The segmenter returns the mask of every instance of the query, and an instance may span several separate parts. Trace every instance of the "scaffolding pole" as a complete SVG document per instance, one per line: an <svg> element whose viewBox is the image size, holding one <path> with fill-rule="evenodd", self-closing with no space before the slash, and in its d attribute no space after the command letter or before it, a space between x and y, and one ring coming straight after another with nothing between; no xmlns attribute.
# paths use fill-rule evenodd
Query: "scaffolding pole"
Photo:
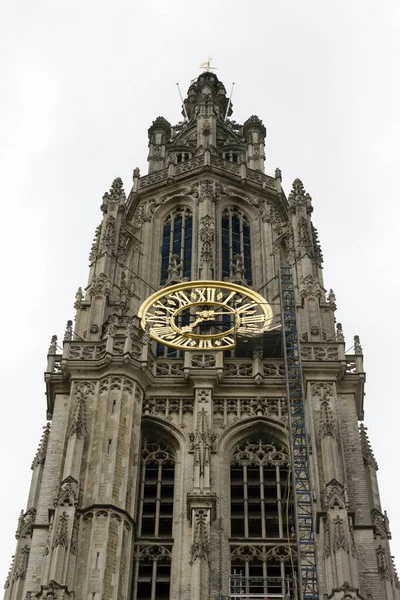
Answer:
<svg viewBox="0 0 400 600"><path fill-rule="evenodd" d="M313 512L313 503L310 476L310 465L304 406L304 392L299 339L297 326L296 305L293 280L290 266L280 265L278 270L281 307L286 389L287 393L292 474L293 480L294 513L298 560L299 600L319 600L316 541Z"/></svg>

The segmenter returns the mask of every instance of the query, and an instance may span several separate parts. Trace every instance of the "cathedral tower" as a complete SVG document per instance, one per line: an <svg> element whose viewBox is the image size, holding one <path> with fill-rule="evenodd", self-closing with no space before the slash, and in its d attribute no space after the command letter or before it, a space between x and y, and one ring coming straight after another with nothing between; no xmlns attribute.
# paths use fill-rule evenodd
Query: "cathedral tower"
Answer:
<svg viewBox="0 0 400 600"><path fill-rule="evenodd" d="M126 197L121 179L116 178L102 200L102 217L91 248L88 284L76 292L75 321L68 321L60 354L56 335L50 340L45 377L48 421L32 464L32 480L28 501L16 527L17 548L5 588L5 600L47 599L74 600L205 600L266 598L400 600L400 586L391 557L389 521L378 496L377 467L364 424L364 387L363 352L357 335L351 353L346 355L343 327L335 322L336 296L324 287L321 250L311 218L313 201L298 178L286 198L279 168L273 177L264 173L266 128L254 114L241 125L231 119L232 107L224 86L213 73L204 72L190 85L183 107L184 120L174 126L160 116L149 127L148 175L134 168L132 189Z"/></svg>

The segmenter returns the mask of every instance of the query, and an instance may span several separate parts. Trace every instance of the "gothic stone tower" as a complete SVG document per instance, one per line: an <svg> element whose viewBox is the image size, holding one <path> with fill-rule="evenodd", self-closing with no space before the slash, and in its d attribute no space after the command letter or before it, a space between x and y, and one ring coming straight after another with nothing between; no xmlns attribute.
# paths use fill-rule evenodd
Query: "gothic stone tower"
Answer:
<svg viewBox="0 0 400 600"><path fill-rule="evenodd" d="M203 73L189 88L183 111L185 120L174 126L159 116L149 128L149 174L142 176L135 168L132 188L127 198L119 178L102 198L102 218L91 249L88 286L77 291L75 323L68 321L61 355L53 335L45 375L48 420L33 464L29 499L16 527L17 549L5 588L5 600L33 598L91 600L217 600L222 597L308 597L296 582L299 562L285 371L278 272L282 262L292 266L304 385L304 397L320 598L399 600L399 584L390 553L388 519L380 504L376 464L363 423L363 353L356 335L353 354L346 355L342 328L335 320L335 295L324 288L321 251L311 219L312 201L298 178L286 199L279 168L273 178L264 173L266 127L253 115L241 125L230 119L232 111L224 86L213 73Z"/></svg>

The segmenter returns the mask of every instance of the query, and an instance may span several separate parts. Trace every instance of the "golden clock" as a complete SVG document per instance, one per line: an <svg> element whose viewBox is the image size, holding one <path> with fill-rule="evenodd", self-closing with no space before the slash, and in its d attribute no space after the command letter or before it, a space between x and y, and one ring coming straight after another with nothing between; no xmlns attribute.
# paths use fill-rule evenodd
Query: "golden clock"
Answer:
<svg viewBox="0 0 400 600"><path fill-rule="evenodd" d="M151 338L167 346L187 350L211 349L218 350L225 350L234 348L237 335L257 335L271 328L273 314L271 307L262 296L250 289L233 283L206 280L184 282L161 289L146 299L140 308L138 314L143 329L148 329Z"/></svg>

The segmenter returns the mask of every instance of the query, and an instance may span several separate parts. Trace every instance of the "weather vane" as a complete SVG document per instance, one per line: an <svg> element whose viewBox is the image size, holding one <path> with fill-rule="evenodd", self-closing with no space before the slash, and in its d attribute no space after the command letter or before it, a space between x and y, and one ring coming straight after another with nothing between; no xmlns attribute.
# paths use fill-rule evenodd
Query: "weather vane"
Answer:
<svg viewBox="0 0 400 600"><path fill-rule="evenodd" d="M213 70L216 70L216 68L211 66L211 64L212 58L209 58L201 64L199 68L205 69L206 72L209 72Z"/></svg>

